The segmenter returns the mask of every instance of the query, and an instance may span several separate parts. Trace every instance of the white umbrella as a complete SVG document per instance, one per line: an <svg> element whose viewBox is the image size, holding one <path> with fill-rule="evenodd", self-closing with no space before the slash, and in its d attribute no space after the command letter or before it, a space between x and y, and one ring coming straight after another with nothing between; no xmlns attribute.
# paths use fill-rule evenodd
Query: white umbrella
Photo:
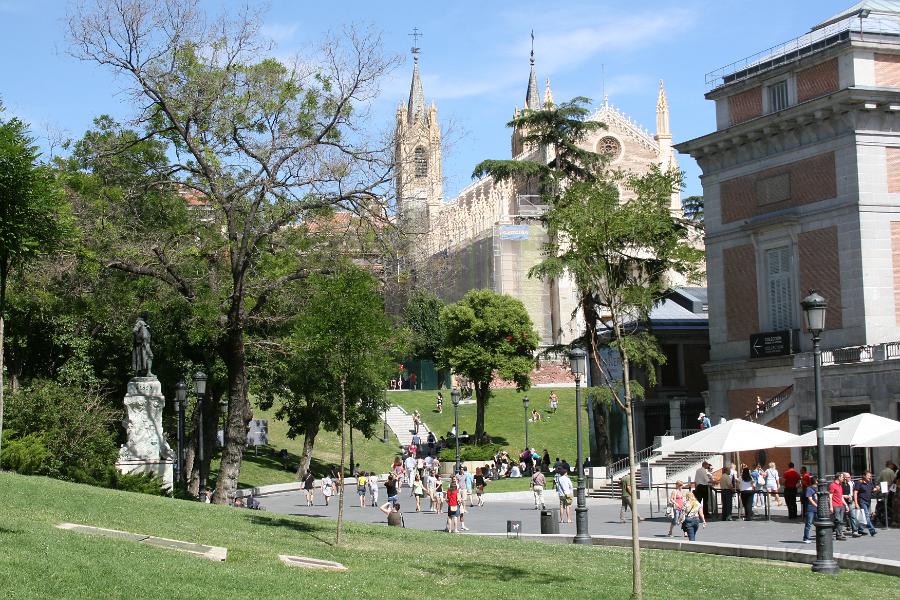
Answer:
<svg viewBox="0 0 900 600"><path fill-rule="evenodd" d="M794 434L741 419L734 419L709 428L689 436L659 447L659 452L706 452L714 454L738 452L776 447L794 438Z"/></svg>
<svg viewBox="0 0 900 600"><path fill-rule="evenodd" d="M832 446L864 446L868 440L893 432L900 432L900 422L869 413L862 413L837 422L825 428L825 445ZM779 445L779 447L811 447L817 445L817 434L814 430Z"/></svg>
<svg viewBox="0 0 900 600"><path fill-rule="evenodd" d="M855 444L856 447L900 447L900 429L881 434L862 443Z"/></svg>

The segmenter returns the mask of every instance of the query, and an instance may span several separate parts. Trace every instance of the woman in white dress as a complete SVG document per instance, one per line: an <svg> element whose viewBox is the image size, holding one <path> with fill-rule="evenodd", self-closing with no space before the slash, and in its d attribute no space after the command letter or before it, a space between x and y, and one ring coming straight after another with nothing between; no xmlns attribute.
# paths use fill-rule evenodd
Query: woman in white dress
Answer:
<svg viewBox="0 0 900 600"><path fill-rule="evenodd" d="M328 506L330 498L334 493L334 485L333 481L329 475L325 475L321 481L321 486L326 506Z"/></svg>
<svg viewBox="0 0 900 600"><path fill-rule="evenodd" d="M770 496L774 496L778 506L782 506L783 504L778 494L780 478L780 476L777 470L774 462L770 462L768 468L765 472L765 480L766 490Z"/></svg>

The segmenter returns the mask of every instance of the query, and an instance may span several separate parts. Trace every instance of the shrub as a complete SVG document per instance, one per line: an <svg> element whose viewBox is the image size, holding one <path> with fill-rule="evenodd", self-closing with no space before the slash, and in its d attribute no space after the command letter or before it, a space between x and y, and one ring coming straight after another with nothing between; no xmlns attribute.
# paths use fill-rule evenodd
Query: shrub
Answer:
<svg viewBox="0 0 900 600"><path fill-rule="evenodd" d="M108 471L117 457L116 435L113 425L119 415L96 391L47 381L36 381L33 385L19 390L8 397L6 405L6 423L9 430L8 441L4 441L3 465L25 474L38 474L57 478L96 484L109 480Z"/></svg>
<svg viewBox="0 0 900 600"><path fill-rule="evenodd" d="M484 444L480 445L466 445L460 447L460 460L464 462L467 461L492 461L494 457L503 447L499 444ZM455 452L455 446L442 450L438 458L443 462L455 462L456 455Z"/></svg>

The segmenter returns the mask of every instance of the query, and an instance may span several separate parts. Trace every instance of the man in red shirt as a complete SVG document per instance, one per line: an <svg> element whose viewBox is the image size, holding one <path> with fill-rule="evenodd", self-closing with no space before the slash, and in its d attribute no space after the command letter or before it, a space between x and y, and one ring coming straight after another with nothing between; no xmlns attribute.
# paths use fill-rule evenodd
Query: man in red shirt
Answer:
<svg viewBox="0 0 900 600"><path fill-rule="evenodd" d="M801 514L805 516L808 502L806 495L806 491L811 484L811 477L806 466L802 466L800 471L801 479Z"/></svg>
<svg viewBox="0 0 900 600"><path fill-rule="evenodd" d="M789 519L794 519L798 517L796 504L797 496L797 488L802 476L795 470L793 462L789 462L788 469L784 472L782 477L784 486L784 498L787 505Z"/></svg>
<svg viewBox="0 0 900 600"><path fill-rule="evenodd" d="M843 534L844 520L847 507L843 497L843 489L842 485L843 473L837 473L833 482L830 484L828 489L831 502L833 518L834 522L836 539L842 541L847 539Z"/></svg>

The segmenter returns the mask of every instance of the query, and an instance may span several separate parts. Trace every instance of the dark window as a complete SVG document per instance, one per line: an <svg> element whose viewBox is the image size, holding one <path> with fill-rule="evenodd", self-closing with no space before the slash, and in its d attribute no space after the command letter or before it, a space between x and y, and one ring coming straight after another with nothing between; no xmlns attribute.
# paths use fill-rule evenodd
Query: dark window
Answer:
<svg viewBox="0 0 900 600"><path fill-rule="evenodd" d="M660 376L659 385L663 387L677 387L681 385L679 362L679 346L676 344L664 344L660 346L666 358L666 362L660 368Z"/></svg>
<svg viewBox="0 0 900 600"><path fill-rule="evenodd" d="M414 152L415 174L416 177L423 177L427 176L428 170L428 161L425 149L421 147L417 147Z"/></svg>

